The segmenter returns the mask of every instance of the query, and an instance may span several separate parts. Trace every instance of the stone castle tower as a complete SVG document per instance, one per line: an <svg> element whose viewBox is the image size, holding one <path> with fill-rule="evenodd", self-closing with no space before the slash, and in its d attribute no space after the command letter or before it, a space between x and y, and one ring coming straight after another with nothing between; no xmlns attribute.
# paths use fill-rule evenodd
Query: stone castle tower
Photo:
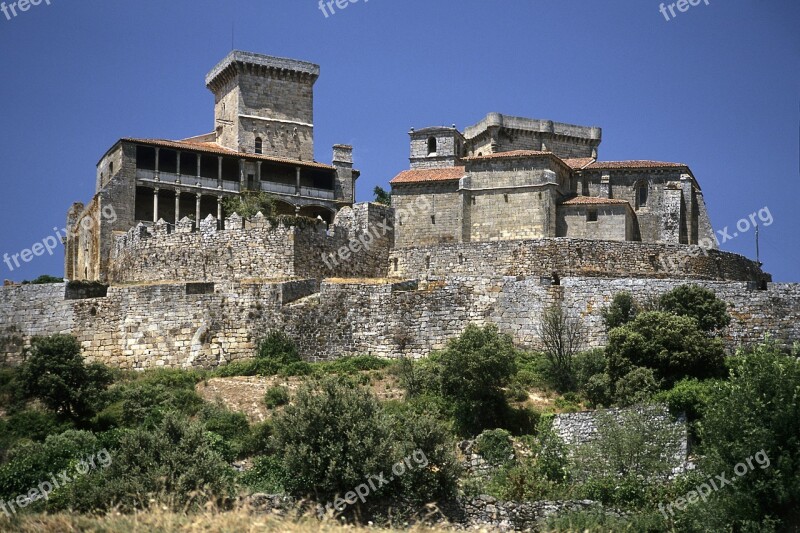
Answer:
<svg viewBox="0 0 800 533"><path fill-rule="evenodd" d="M306 62L260 55L241 51L233 51L209 72L205 83L215 96L215 140L220 146L239 152L253 153L304 161L312 161L314 156L313 129L313 88L320 71L319 66Z"/></svg>

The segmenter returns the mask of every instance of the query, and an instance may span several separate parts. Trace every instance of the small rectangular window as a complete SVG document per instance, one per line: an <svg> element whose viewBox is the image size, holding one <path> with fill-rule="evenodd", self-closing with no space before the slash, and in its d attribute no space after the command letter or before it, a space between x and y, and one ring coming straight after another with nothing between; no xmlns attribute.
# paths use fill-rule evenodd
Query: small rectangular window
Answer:
<svg viewBox="0 0 800 533"><path fill-rule="evenodd" d="M596 209L591 209L587 210L586 218L587 222L596 222L598 219L598 213Z"/></svg>

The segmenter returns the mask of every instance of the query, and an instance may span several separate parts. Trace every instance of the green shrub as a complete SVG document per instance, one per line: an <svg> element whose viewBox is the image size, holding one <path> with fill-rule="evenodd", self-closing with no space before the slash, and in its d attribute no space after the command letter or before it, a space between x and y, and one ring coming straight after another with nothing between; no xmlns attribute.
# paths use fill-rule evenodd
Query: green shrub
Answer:
<svg viewBox="0 0 800 533"><path fill-rule="evenodd" d="M706 516L709 526L721 530L742 530L758 522L773 519L780 521L777 530L789 530L797 524L797 510L800 506L800 389L800 360L783 354L773 345L765 344L741 355L728 380L711 384L703 414L701 433L704 457L700 464L703 471L710 475L722 472L733 473L738 463L746 463L749 457L753 467L719 495L713 516Z"/></svg>
<svg viewBox="0 0 800 533"><path fill-rule="evenodd" d="M175 388L156 382L149 382L145 380L124 384L113 391L115 400L121 402L121 422L124 427L137 427L141 426L152 427L160 424L167 412L176 411L186 416L195 416L205 403L192 386L187 388Z"/></svg>
<svg viewBox="0 0 800 533"><path fill-rule="evenodd" d="M49 435L57 435L72 428L70 423L58 419L53 413L30 409L12 413L7 419L0 419L0 451L4 452L16 442L21 440L44 441Z"/></svg>
<svg viewBox="0 0 800 533"><path fill-rule="evenodd" d="M264 455L274 452L271 445L272 429L272 422L268 420L266 421L254 424L250 428L249 434L242 440L241 452L242 456L249 456Z"/></svg>
<svg viewBox="0 0 800 533"><path fill-rule="evenodd" d="M29 282L34 285L43 284L59 284L64 283L63 277L59 277L48 275L42 275Z"/></svg>
<svg viewBox="0 0 800 533"><path fill-rule="evenodd" d="M265 361L271 361L281 365L287 365L301 360L294 342L288 335L281 331L272 331L260 342L257 353L257 359Z"/></svg>
<svg viewBox="0 0 800 533"><path fill-rule="evenodd" d="M115 507L124 512L148 508L153 502L177 510L201 508L210 503L224 508L234 495L235 472L214 448L213 434L207 432L203 424L185 421L176 413L168 413L159 426L151 430L136 429L124 431L119 437L118 446L111 451L112 461L108 468L94 471L68 486L66 490L48 501L49 510L69 509L79 512L107 511Z"/></svg>
<svg viewBox="0 0 800 533"><path fill-rule="evenodd" d="M619 405L624 407L632 405L646 402L652 398L660 389L659 381L656 378L653 370L648 368L636 367L629 372L617 381L615 389L615 402Z"/></svg>
<svg viewBox="0 0 800 533"><path fill-rule="evenodd" d="M590 406L595 407L609 406L613 401L611 397L611 379L607 373L599 373L590 377L584 386L582 392Z"/></svg>
<svg viewBox="0 0 800 533"><path fill-rule="evenodd" d="M685 377L705 378L718 376L724 369L724 352L721 339L711 338L698 328L695 319L658 311L639 314L633 321L610 332L606 354L608 359L607 372L611 378L612 392L617 381L635 367L644 367L653 369L656 379L663 380L667 387Z"/></svg>
<svg viewBox="0 0 800 533"><path fill-rule="evenodd" d="M607 331L624 325L632 321L636 316L639 311L638 307L632 296L629 292L620 292L615 295L610 306L602 311L603 320Z"/></svg>
<svg viewBox="0 0 800 533"><path fill-rule="evenodd" d="M249 359L245 360L238 360L230 362L224 365L219 366L212 371L210 375L213 377L224 377L247 376L254 376L258 374L258 370L254 359Z"/></svg>
<svg viewBox="0 0 800 533"><path fill-rule="evenodd" d="M488 462L495 465L501 465L514 460L514 450L509 432L502 429L485 430L475 439L475 446L476 452Z"/></svg>
<svg viewBox="0 0 800 533"><path fill-rule="evenodd" d="M707 332L717 331L729 325L732 319L727 311L727 304L718 298L712 290L695 285L682 285L662 295L659 300L660 310L680 316L685 316L694 319L702 331Z"/></svg>
<svg viewBox="0 0 800 533"><path fill-rule="evenodd" d="M200 419L205 425L206 430L221 436L227 446L222 456L229 461L243 456L250 433L250 427L247 418L244 414L231 411L221 405L205 404L200 412Z"/></svg>
<svg viewBox="0 0 800 533"><path fill-rule="evenodd" d="M604 373L606 366L605 350L601 348L598 348L582 352L575 355L573 363L575 386L577 390L583 390L591 377L599 373Z"/></svg>
<svg viewBox="0 0 800 533"><path fill-rule="evenodd" d="M674 415L685 413L688 420L693 421L700 419L709 401L711 392L717 382L713 380L703 381L692 378L682 380L676 383L671 390L660 392L655 399L666 404Z"/></svg>
<svg viewBox="0 0 800 533"><path fill-rule="evenodd" d="M370 355L353 356L345 357L328 362L323 362L315 365L315 369L322 373L339 373L352 374L363 371L376 370L380 370L388 367L393 364L391 361Z"/></svg>
<svg viewBox="0 0 800 533"><path fill-rule="evenodd" d="M276 456L261 456L254 459L252 468L245 472L241 477L241 482L249 489L254 492L261 492L269 494L275 494L282 493L285 489L287 478L289 477L283 466L281 459Z"/></svg>
<svg viewBox="0 0 800 533"><path fill-rule="evenodd" d="M25 395L23 387L19 380L18 373L15 369L9 368L0 368L0 406L13 410L20 408L24 405Z"/></svg>
<svg viewBox="0 0 800 533"><path fill-rule="evenodd" d="M289 392L287 388L283 386L274 386L267 390L264 400L266 406L271 409L288 404L289 402Z"/></svg>
<svg viewBox="0 0 800 533"><path fill-rule="evenodd" d="M59 435L51 435L45 438L44 442L29 442L13 447L8 454L7 463L0 467L0 500L9 501L21 494L27 494L31 488L35 488L44 481L50 480L54 474L66 469L72 464L96 452L99 448L97 439L92 432L69 430Z"/></svg>
<svg viewBox="0 0 800 533"><path fill-rule="evenodd" d="M510 337L499 333L495 325L491 325L481 328L470 324L458 338L450 340L445 349L436 355L435 361L440 366L439 383L441 395L453 403L458 432L465 435L476 434L487 428L500 427L508 410L508 406L502 389L507 386L511 378L516 372L515 360L516 354Z"/></svg>
<svg viewBox="0 0 800 533"><path fill-rule="evenodd" d="M317 501L328 501L351 490L380 472L387 472L390 467L391 445L387 421L376 398L368 390L361 388L344 376L329 376L300 389L293 404L275 417L273 424L275 444L287 472L291 472L285 487L290 494L301 497L311 496Z"/></svg>
<svg viewBox="0 0 800 533"><path fill-rule="evenodd" d="M53 335L55 336L34 338L26 359L19 369L19 378L24 394L29 397L38 399L57 414L79 420L85 420L92 416L100 402L101 394L111 382L112 378L111 374L104 366L97 364L86 365L81 354L80 345L74 337L66 335Z"/></svg>
<svg viewBox="0 0 800 533"><path fill-rule="evenodd" d="M511 400L517 402L523 402L529 399L529 395L528 391L517 382L512 382L509 386L506 392L507 397Z"/></svg>

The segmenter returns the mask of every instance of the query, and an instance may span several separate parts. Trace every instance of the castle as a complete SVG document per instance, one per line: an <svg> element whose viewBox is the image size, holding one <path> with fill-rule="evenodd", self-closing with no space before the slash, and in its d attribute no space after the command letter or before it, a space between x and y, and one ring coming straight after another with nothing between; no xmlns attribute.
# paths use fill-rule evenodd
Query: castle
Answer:
<svg viewBox="0 0 800 533"><path fill-rule="evenodd" d="M523 347L538 348L538 328L543 309L558 304L584 321L589 347L606 342L600 312L619 290L645 298L690 281L709 287L727 302L734 321L724 334L730 349L769 333L784 344L800 339L800 285L773 283L754 260L718 250L699 183L686 164L649 161L600 162L601 129L492 113L462 132L453 126L410 130L410 168L391 179L392 205L354 203L357 178L352 146L334 145L331 165L314 161L313 87L319 75L318 65L234 50L204 80L216 99L214 132L180 140L122 138L97 163L96 193L88 204L75 203L69 211L64 274L72 283L43 286L11 286L0 288L0 358L15 364L33 335L71 332L81 341L86 358L125 368L215 366L252 355L257 340L270 328L289 332L307 358L326 358L355 353L419 357L441 346L471 323L494 323ZM224 199L247 191L265 191L275 197L277 216L245 218L225 211Z"/></svg>

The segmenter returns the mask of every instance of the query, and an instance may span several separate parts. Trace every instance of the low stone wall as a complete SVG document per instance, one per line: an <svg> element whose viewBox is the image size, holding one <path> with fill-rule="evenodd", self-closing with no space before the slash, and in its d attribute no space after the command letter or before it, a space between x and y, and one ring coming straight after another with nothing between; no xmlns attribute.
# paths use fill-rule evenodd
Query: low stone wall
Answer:
<svg viewBox="0 0 800 533"><path fill-rule="evenodd" d="M401 277L482 276L498 276L569 277L573 276L598 277L756 281L768 279L755 262L736 254L714 250L703 250L695 246L649 243L600 241L564 238L447 244L425 247L399 248L390 252L390 276Z"/></svg>
<svg viewBox="0 0 800 533"><path fill-rule="evenodd" d="M619 517L624 516L619 511L605 508L600 503L589 500L518 502L508 501L499 501L490 496L483 495L461 502L469 525L479 527L490 527L497 531L539 531L549 517L573 512L590 511L599 512Z"/></svg>

